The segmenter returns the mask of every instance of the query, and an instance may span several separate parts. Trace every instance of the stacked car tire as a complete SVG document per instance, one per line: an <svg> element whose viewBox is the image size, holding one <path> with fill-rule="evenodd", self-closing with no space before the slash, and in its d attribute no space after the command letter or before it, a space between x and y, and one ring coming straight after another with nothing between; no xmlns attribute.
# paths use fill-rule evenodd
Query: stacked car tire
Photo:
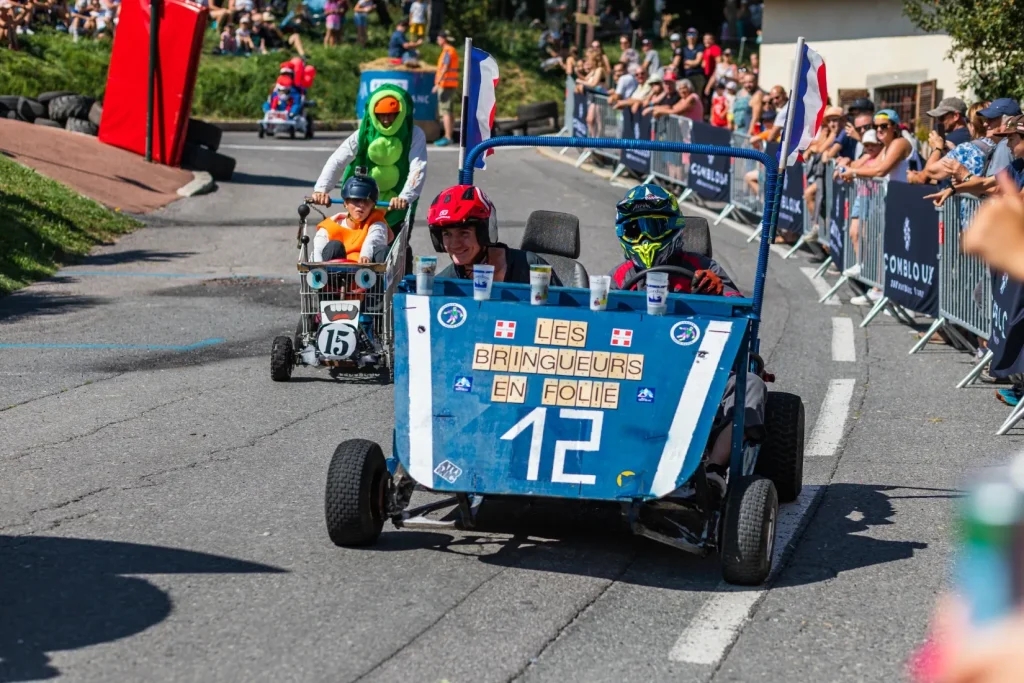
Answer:
<svg viewBox="0 0 1024 683"><path fill-rule="evenodd" d="M226 181L231 180L236 163L234 158L218 153L222 135L222 130L215 125L196 119L189 119L185 143L182 156L182 165L190 169L209 172L215 180Z"/></svg>
<svg viewBox="0 0 1024 683"><path fill-rule="evenodd" d="M102 105L93 98L66 91L44 92L35 98L12 96L0 96L0 117L22 121L48 127L61 128L78 133L97 136L102 115Z"/></svg>

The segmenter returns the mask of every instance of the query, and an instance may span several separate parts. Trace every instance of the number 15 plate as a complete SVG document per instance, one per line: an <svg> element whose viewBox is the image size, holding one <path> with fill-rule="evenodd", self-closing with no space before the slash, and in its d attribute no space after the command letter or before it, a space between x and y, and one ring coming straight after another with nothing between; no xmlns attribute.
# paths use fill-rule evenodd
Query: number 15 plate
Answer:
<svg viewBox="0 0 1024 683"><path fill-rule="evenodd" d="M666 495L691 476L699 462L748 321L708 316L652 316L631 312L592 312L588 309L454 298L395 295L396 366L396 451L403 465L418 482L435 490L609 500Z"/></svg>

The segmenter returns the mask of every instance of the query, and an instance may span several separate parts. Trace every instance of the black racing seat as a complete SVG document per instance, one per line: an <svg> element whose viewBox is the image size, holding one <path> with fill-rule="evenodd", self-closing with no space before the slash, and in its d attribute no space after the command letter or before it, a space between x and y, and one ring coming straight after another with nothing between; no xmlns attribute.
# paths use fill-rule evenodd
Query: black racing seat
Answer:
<svg viewBox="0 0 1024 683"><path fill-rule="evenodd" d="M536 210L531 213L527 220L520 248L537 254L550 264L565 287L589 288L589 276L583 265L576 260L580 253L579 219L574 215L555 211Z"/></svg>

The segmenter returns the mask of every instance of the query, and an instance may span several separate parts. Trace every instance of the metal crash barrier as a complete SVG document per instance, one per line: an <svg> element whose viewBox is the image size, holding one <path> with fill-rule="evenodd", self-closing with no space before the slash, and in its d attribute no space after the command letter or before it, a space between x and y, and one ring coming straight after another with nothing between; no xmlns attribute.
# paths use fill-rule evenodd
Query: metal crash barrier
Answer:
<svg viewBox="0 0 1024 683"><path fill-rule="evenodd" d="M743 158L733 157L731 165L731 201L738 208L755 216L761 213L763 202L763 182L761 182L761 169L760 165ZM733 131L732 136L732 146L745 149L753 149L747 134ZM749 186L747 179L751 174L758 179L758 186L756 191Z"/></svg>
<svg viewBox="0 0 1024 683"><path fill-rule="evenodd" d="M685 187L688 179L689 155L670 152L656 151L652 153L651 166L651 172L645 182L650 182L655 179L660 179L669 183ZM686 118L677 116L665 116L655 119L653 138L657 141L691 143L691 120ZM685 190L680 200L684 201L687 197ZM750 162L757 166L761 166L756 162Z"/></svg>

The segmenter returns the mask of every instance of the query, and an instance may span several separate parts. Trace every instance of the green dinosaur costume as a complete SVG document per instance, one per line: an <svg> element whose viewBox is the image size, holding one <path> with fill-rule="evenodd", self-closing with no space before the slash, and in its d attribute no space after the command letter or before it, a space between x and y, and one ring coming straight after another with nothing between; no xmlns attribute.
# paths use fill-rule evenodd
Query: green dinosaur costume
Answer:
<svg viewBox="0 0 1024 683"><path fill-rule="evenodd" d="M353 174L356 167L366 167L369 174L377 183L380 193L379 201L386 202L399 195L409 174L409 153L414 125L413 112L413 101L408 92L395 85L385 84L377 88L369 97L358 133L358 148L355 158L347 167L341 180L341 186ZM381 99L391 96L399 101L400 111L390 127L384 128L373 113L374 108ZM393 210L386 213L386 220L389 226L394 226L404 220L406 210ZM418 200L410 205L414 216Z"/></svg>

